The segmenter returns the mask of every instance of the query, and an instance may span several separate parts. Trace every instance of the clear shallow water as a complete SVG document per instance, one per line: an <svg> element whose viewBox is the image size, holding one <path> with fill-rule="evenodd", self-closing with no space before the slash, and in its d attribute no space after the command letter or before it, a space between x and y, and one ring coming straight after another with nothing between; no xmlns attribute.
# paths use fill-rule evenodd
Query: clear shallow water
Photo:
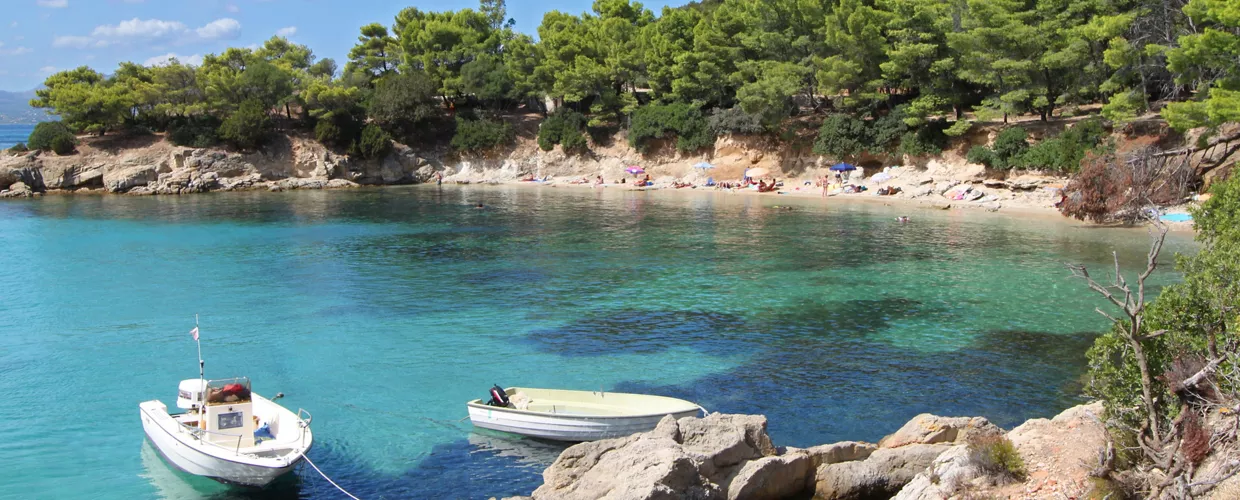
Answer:
<svg viewBox="0 0 1240 500"><path fill-rule="evenodd" d="M1063 261L1086 262L1105 270L1112 248L1128 263L1140 262L1149 240L1143 231L1081 228L1049 220L911 210L912 224L897 224L895 208L769 197L556 189L411 187L358 191L218 194L174 197L80 196L0 203L0 294L0 482L0 497L187 498L337 498L335 491L309 468L265 492L236 492L173 472L144 444L135 404L152 397L172 401L178 379L195 377L195 346L188 334L195 313L201 314L207 377L250 376L259 394L285 393L284 405L313 411L317 442L309 456L337 481L363 498L480 498L530 493L560 447L471 430L462 404L495 384L655 392L692 399L713 411L767 414L777 444L803 446L845 439L877 440L919 412L986 416L1003 426L1054 413L1076 402L1085 349L1105 323L1091 309L1101 303L1065 272ZM1191 249L1187 235L1173 236L1169 251Z"/></svg>
<svg viewBox="0 0 1240 500"><path fill-rule="evenodd" d="M18 143L25 143L34 127L34 125L22 124L0 124L0 150L8 148Z"/></svg>

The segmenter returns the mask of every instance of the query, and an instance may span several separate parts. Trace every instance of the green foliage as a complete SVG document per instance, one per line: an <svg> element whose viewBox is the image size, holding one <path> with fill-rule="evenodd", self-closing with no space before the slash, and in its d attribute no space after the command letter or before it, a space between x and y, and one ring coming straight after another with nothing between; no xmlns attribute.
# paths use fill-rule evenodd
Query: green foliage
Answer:
<svg viewBox="0 0 1240 500"><path fill-rule="evenodd" d="M586 119L582 114L567 108L561 108L544 120L540 126L538 136L538 143L540 148L545 151L550 151L558 144L562 145L565 151L579 151L584 150L587 144L585 137Z"/></svg>
<svg viewBox="0 0 1240 500"><path fill-rule="evenodd" d="M1178 47L1166 52L1168 67L1176 76L1177 83L1194 86L1199 100L1189 102L1168 104L1162 114L1173 127L1179 130L1202 126L1216 127L1224 123L1240 121L1240 74L1236 70L1236 61L1240 56L1240 20L1235 3L1227 0L1193 0L1183 8L1196 25L1193 33L1178 37Z"/></svg>
<svg viewBox="0 0 1240 500"><path fill-rule="evenodd" d="M515 139L515 131L511 125L506 122L486 119L479 119L475 120L458 117L456 121L456 130L451 142L452 147L458 151L470 153L481 153L493 150L510 144Z"/></svg>
<svg viewBox="0 0 1240 500"><path fill-rule="evenodd" d="M1211 186L1212 197L1192 212L1201 250L1193 256L1178 255L1177 268L1183 275L1183 282L1165 287L1154 301L1147 306L1142 324L1142 334L1165 330L1166 334L1141 340L1150 371L1157 376L1165 372L1175 357L1194 356L1205 357L1208 334L1217 334L1219 346L1233 345L1240 320L1234 313L1240 306L1240 181L1234 179ZM1125 323L1120 323L1098 338L1087 354L1089 372L1086 394L1102 400L1110 417L1137 429L1147 417L1141 398L1141 376L1132 349L1124 338ZM1155 376L1151 387L1163 429L1175 416L1179 403L1162 378ZM1227 373L1236 368L1229 359L1219 366L1219 373ZM1223 391L1235 391L1227 379L1215 379Z"/></svg>
<svg viewBox="0 0 1240 500"><path fill-rule="evenodd" d="M63 122L55 121L41 122L37 124L28 137L26 144L31 150L54 151L58 143L62 149L66 143L69 144L69 151L72 151L72 146L76 144L76 137ZM65 154L58 151L57 154Z"/></svg>
<svg viewBox="0 0 1240 500"><path fill-rule="evenodd" d="M821 127L813 148L814 153L841 160L849 159L867 150L870 146L872 140L868 125L862 119L846 114L834 114L827 118Z"/></svg>
<svg viewBox="0 0 1240 500"><path fill-rule="evenodd" d="M215 145L219 139L217 132L221 122L209 115L194 117L182 117L171 120L167 128L168 138L174 145L203 148Z"/></svg>
<svg viewBox="0 0 1240 500"><path fill-rule="evenodd" d="M255 149L264 142L270 130L270 120L267 113L267 107L257 99L248 99L240 104L237 110L224 119L218 131L219 137L235 147L242 149Z"/></svg>
<svg viewBox="0 0 1240 500"><path fill-rule="evenodd" d="M8 152L12 154L19 154L24 153L28 151L26 144L20 142L8 148Z"/></svg>
<svg viewBox="0 0 1240 500"><path fill-rule="evenodd" d="M759 134L767 130L760 115L750 114L740 107L713 110L707 120L709 129L717 136L733 134Z"/></svg>
<svg viewBox="0 0 1240 500"><path fill-rule="evenodd" d="M683 152L690 152L713 146L715 138L710 131L705 118L697 107L682 103L654 104L639 108L633 115L628 133L628 142L634 147L644 151L651 139L669 139L674 136L677 140L676 149Z"/></svg>
<svg viewBox="0 0 1240 500"><path fill-rule="evenodd" d="M50 142L50 149L58 155L67 155L72 153L75 149L77 142L76 138L70 136L58 135L52 138Z"/></svg>
<svg viewBox="0 0 1240 500"><path fill-rule="evenodd" d="M923 124L915 129L904 133L900 139L898 150L900 154L912 156L933 155L940 154L947 145L949 138L947 131L951 129L943 120L935 120Z"/></svg>
<svg viewBox="0 0 1240 500"><path fill-rule="evenodd" d="M1077 172L1087 152L1098 145L1106 135L1100 118L1092 118L1078 123L1057 136L1043 141L1031 147L1018 157L1009 162L1012 166L1021 168L1051 170L1066 173Z"/></svg>
<svg viewBox="0 0 1240 500"><path fill-rule="evenodd" d="M1002 131L997 135L993 145L989 147L981 146L974 146L967 154L967 160L973 163L980 163L991 169L1004 170L1021 167L1022 157L1029 148L1027 131L1020 127L1010 127Z"/></svg>
<svg viewBox="0 0 1240 500"><path fill-rule="evenodd" d="M986 435L970 436L967 445L971 460L976 466L989 473L1002 475L1014 480L1023 480L1027 474L1027 470L1023 460L1014 444L1006 436L995 434L997 435Z"/></svg>
<svg viewBox="0 0 1240 500"><path fill-rule="evenodd" d="M360 138L357 144L357 150L363 157L371 159L376 159L385 157L392 149L392 137L378 125L372 123L367 125L363 130Z"/></svg>
<svg viewBox="0 0 1240 500"><path fill-rule="evenodd" d="M434 84L425 73L418 71L411 71L385 77L378 80L373 94L366 104L368 114L376 122L388 130L406 132L412 130L415 126L439 113L434 101L436 89Z"/></svg>

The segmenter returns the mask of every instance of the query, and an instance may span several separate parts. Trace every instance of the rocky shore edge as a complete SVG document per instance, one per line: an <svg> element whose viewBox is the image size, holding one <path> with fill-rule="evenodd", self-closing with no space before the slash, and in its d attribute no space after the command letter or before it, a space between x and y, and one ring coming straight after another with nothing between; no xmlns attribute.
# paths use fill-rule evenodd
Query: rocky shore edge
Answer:
<svg viewBox="0 0 1240 500"><path fill-rule="evenodd" d="M928 500L997 498L1016 499L1066 499L1106 498L1114 486L1101 476L1108 445L1107 432L1101 420L1103 406L1097 402L1071 408L1050 419L1032 419L1007 432L981 417L943 417L923 413L877 443L846 441L807 448L777 447L767 433L767 419L760 415L711 414L703 418L664 418L653 431L620 438L577 444L565 450L543 474L543 484L528 497L509 497L503 500L665 499L730 500L820 499L825 500L863 500L867 499ZM1240 483L1218 488L1212 498L1231 498Z"/></svg>

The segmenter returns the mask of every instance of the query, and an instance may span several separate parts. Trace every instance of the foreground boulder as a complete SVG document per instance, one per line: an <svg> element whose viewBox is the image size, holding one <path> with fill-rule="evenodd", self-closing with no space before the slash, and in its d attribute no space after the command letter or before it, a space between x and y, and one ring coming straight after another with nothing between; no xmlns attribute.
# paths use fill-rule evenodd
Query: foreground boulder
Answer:
<svg viewBox="0 0 1240 500"><path fill-rule="evenodd" d="M813 471L819 464L866 457L874 445L851 443L807 449L776 450L767 434L765 416L711 414L704 418L663 419L655 430L622 438L583 443L569 447L544 474L544 484L532 493L534 499L697 499L777 499L806 494L813 483Z"/></svg>
<svg viewBox="0 0 1240 500"><path fill-rule="evenodd" d="M897 448L882 448L877 450L865 460L824 465L816 471L815 499L844 500L859 500L875 498L890 498L928 467L944 452L952 447L947 445L933 444L912 444Z"/></svg>

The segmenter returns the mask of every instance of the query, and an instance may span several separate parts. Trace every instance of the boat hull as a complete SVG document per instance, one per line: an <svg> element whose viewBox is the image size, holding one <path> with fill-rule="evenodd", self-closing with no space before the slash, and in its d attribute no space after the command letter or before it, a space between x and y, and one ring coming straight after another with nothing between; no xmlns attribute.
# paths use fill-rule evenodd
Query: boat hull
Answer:
<svg viewBox="0 0 1240 500"><path fill-rule="evenodd" d="M158 453L171 465L187 473L212 479L226 484L250 487L264 487L279 477L292 471L301 460L301 457L281 464L264 464L248 463L241 457L229 458L226 453L211 453L199 446L190 445L193 440L178 434L187 434L179 431L179 425L164 412L161 416L158 409L144 405L139 409L145 435Z"/></svg>
<svg viewBox="0 0 1240 500"><path fill-rule="evenodd" d="M467 403L470 419L476 427L551 440L577 442L613 438L653 430L662 419L669 415L678 418L698 416L702 411L701 407L691 402L662 396L553 389L521 388L513 387L504 390L513 403L506 407L491 406L478 399Z"/></svg>
<svg viewBox="0 0 1240 500"><path fill-rule="evenodd" d="M665 415L636 416L632 417L596 417L576 415L560 415L511 412L498 408L477 407L470 405L469 416L474 426L487 429L558 441L578 442L591 441L627 436L635 433L651 431ZM694 417L700 415L700 410L695 409L671 414L674 418Z"/></svg>

